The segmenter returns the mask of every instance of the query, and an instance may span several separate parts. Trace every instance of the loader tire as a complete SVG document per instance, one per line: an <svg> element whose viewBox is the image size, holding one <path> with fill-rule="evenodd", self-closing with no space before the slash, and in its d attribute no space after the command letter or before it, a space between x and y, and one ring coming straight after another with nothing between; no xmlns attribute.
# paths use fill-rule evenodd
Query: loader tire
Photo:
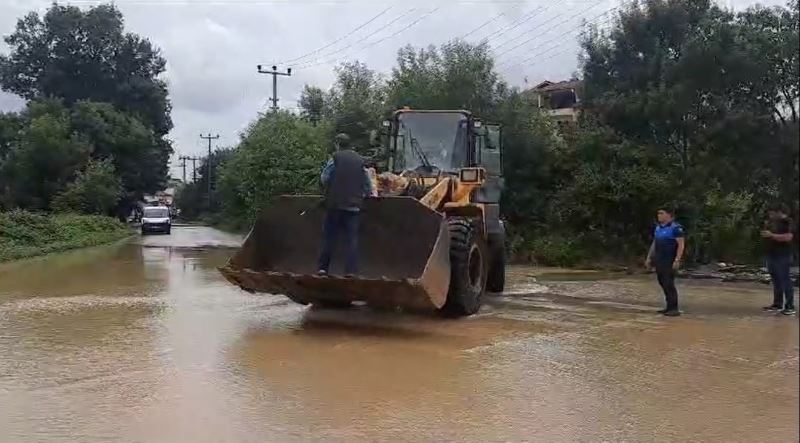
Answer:
<svg viewBox="0 0 800 443"><path fill-rule="evenodd" d="M478 231L469 220L461 218L455 218L448 221L450 237L450 248L451 280L446 302L441 311L445 316L458 317L472 315L478 311L481 305L483 294L485 290L488 270L488 252L486 243Z"/></svg>
<svg viewBox="0 0 800 443"><path fill-rule="evenodd" d="M501 239L500 244L496 243L490 248L491 252L491 261L488 272L486 288L488 292L497 293L502 293L504 290L505 282L506 260L506 252L504 243Z"/></svg>

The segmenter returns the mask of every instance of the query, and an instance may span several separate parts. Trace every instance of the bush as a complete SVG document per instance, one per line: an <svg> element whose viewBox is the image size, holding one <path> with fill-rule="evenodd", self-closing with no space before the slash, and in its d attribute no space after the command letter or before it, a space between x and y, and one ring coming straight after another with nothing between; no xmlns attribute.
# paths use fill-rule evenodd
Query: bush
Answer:
<svg viewBox="0 0 800 443"><path fill-rule="evenodd" d="M122 192L122 182L116 174L115 167L110 159L98 161L90 160L74 181L68 185L66 189L55 197L52 203L53 209L59 212L69 212L105 215L109 214L116 205Z"/></svg>
<svg viewBox="0 0 800 443"><path fill-rule="evenodd" d="M110 217L68 214L46 215L22 211L12 211L10 212L0 212L0 262L4 261L45 254L47 253L98 245L121 239L131 234L125 225Z"/></svg>
<svg viewBox="0 0 800 443"><path fill-rule="evenodd" d="M273 197L284 194L319 193L319 173L326 160L329 143L327 139L329 132L325 125L314 126L298 117L284 113L266 115L251 124L231 158L222 165L219 184L219 194L223 204L223 214L229 217L250 220Z"/></svg>
<svg viewBox="0 0 800 443"><path fill-rule="evenodd" d="M514 261L539 263L543 265L568 267L578 265L587 258L586 249L582 237L550 233L542 233L533 228L512 229L509 232L509 253Z"/></svg>

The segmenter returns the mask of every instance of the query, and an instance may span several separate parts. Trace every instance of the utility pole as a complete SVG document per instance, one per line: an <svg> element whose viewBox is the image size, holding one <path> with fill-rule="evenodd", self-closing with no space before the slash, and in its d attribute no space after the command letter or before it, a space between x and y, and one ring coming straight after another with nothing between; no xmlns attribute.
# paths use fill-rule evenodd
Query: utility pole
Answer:
<svg viewBox="0 0 800 443"><path fill-rule="evenodd" d="M208 146L207 167L207 191L208 207L210 211L211 205L211 152L212 140L216 140L220 138L219 134L212 136L210 133L206 136L201 134L200 137L202 139L208 140Z"/></svg>
<svg viewBox="0 0 800 443"><path fill-rule="evenodd" d="M187 157L187 161L188 160L192 162L192 175L193 183L196 182L196 162L202 159L199 157Z"/></svg>
<svg viewBox="0 0 800 443"><path fill-rule="evenodd" d="M262 69L262 65L257 65L258 73L272 75L273 81L273 94L270 100L272 103L272 112L278 112L278 106L277 104L279 100L277 96L277 76L291 76L292 68L287 68L286 72L281 72L277 71L277 66L272 66L272 70L270 71Z"/></svg>
<svg viewBox="0 0 800 443"><path fill-rule="evenodd" d="M196 180L196 162L202 159L198 157L182 156L178 158L182 161L181 167L183 168L183 180L186 184L186 172L187 162L190 161L192 162L192 178L194 183Z"/></svg>
<svg viewBox="0 0 800 443"><path fill-rule="evenodd" d="M186 156L180 156L179 159L181 161L182 175L182 180L185 185L186 182L186 172L187 160L190 158Z"/></svg>

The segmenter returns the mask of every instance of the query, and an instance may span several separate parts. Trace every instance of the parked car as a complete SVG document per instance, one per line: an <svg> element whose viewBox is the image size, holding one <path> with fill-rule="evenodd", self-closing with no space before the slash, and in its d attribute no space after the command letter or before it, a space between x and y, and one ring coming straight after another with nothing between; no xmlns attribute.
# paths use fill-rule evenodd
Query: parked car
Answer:
<svg viewBox="0 0 800 443"><path fill-rule="evenodd" d="M165 206L144 207L141 222L141 228L142 236L150 232L162 232L169 235L171 231L171 220L169 208Z"/></svg>

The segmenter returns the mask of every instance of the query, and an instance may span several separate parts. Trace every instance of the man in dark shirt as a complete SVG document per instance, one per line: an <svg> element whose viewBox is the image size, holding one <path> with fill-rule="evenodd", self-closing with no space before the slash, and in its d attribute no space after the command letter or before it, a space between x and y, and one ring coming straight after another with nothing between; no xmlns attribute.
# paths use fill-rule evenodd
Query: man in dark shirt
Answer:
<svg viewBox="0 0 800 443"><path fill-rule="evenodd" d="M320 255L318 263L318 275L328 275L333 248L340 233L344 235L345 255L345 272L347 276L352 276L357 272L358 260L358 234L361 208L364 198L376 195L373 184L365 168L364 159L357 153L348 147L350 139L344 134L339 134L337 138L337 151L324 167L321 173L321 180L325 190L325 203L326 213L323 228L323 236Z"/></svg>
<svg viewBox="0 0 800 443"><path fill-rule="evenodd" d="M679 269L685 248L685 233L683 227L674 220L674 210L663 208L658 210L657 215L658 223L654 230L654 238L646 259L646 267L650 269L655 266L658 281L665 295L666 307L658 312L668 316L677 316L681 315L678 305L678 294L675 284L676 271Z"/></svg>
<svg viewBox="0 0 800 443"><path fill-rule="evenodd" d="M767 267L771 278L773 289L773 301L772 305L765 307L764 311L780 311L787 316L795 314L793 287L790 274L790 269L792 261L792 246L793 234L791 230L791 221L787 215L788 211L783 204L772 205L768 210L768 215L765 228L761 233L764 243Z"/></svg>

